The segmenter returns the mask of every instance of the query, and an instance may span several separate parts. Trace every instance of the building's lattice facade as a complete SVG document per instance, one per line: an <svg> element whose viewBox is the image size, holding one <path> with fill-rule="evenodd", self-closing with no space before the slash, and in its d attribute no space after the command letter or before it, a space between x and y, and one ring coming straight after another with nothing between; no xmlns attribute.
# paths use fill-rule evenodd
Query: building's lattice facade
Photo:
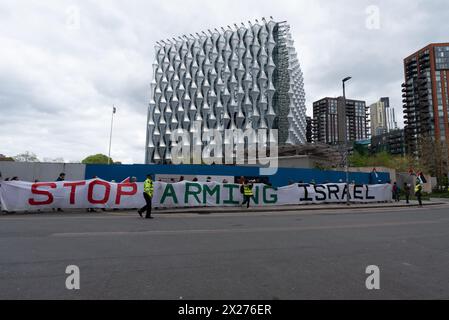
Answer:
<svg viewBox="0 0 449 320"><path fill-rule="evenodd" d="M262 23L257 22L226 29L210 31L175 39L158 42L153 70L153 78L151 84L151 99L148 110L146 156L146 163L166 163L171 161L171 134L176 130L187 130L194 133L193 121L201 121L203 133L216 128L222 132L226 129L278 129L279 144L300 144L306 141L306 113L303 77L288 25L284 22L280 23L263 19Z"/></svg>

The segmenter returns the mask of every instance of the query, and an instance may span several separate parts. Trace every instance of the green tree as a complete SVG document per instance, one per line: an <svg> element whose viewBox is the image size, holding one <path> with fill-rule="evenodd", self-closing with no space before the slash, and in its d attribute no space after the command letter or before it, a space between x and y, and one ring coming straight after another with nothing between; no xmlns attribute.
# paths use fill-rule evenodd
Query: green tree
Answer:
<svg viewBox="0 0 449 320"><path fill-rule="evenodd" d="M103 154L94 154L96 155L91 155L82 160L81 163L86 164L108 164L108 160L110 160L109 164L110 163L114 163L112 159L107 156Z"/></svg>
<svg viewBox="0 0 449 320"><path fill-rule="evenodd" d="M449 168L448 163L448 146L446 142L438 139L436 140L432 137L428 135L424 135L420 138L419 143L420 148L419 151L419 161L420 165L426 169L425 171L429 173L433 176L437 177L437 181L438 185L444 185L446 176Z"/></svg>
<svg viewBox="0 0 449 320"><path fill-rule="evenodd" d="M0 161L13 161L11 162L15 161L12 157L8 157L2 154L0 154Z"/></svg>
<svg viewBox="0 0 449 320"><path fill-rule="evenodd" d="M357 152L355 152L349 157L350 166L357 167L380 167L378 166L386 167L394 169L398 172L407 172L410 168L421 171L428 172L426 167L423 164L416 160L411 156L405 155L407 156L392 155L385 151L378 153L369 155L367 154L364 155Z"/></svg>

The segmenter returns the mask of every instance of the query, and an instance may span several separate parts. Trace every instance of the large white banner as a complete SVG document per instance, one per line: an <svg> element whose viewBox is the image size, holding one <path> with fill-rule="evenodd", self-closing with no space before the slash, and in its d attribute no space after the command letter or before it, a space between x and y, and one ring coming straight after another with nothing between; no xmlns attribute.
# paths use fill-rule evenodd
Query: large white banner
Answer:
<svg viewBox="0 0 449 320"><path fill-rule="evenodd" d="M99 179L81 181L41 182L35 183L16 181L0 182L0 199L2 210L13 211L31 211L40 209L57 208L119 208L124 209L139 208L145 204L143 196L143 183L113 183ZM154 182L154 188L153 207L193 207L216 206L237 206L242 203L243 197L238 184L225 184L213 182L194 182L185 181L176 183ZM253 188L254 195L251 202L251 206L294 205L317 203L339 203L346 202L348 192L344 183L336 183L334 184L321 184L315 185L297 184L276 188L262 184L255 184ZM392 188L390 184L382 184L378 185L349 185L349 197L351 202L383 202L392 200Z"/></svg>

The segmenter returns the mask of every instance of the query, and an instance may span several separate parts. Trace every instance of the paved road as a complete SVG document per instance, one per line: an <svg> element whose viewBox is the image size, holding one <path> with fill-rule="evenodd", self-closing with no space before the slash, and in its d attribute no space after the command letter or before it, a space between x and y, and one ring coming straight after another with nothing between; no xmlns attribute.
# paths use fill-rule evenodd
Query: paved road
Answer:
<svg viewBox="0 0 449 320"><path fill-rule="evenodd" d="M116 214L99 214L11 216L0 217L0 299L240 299L412 299L449 298L449 207L435 206L422 209L372 209L348 211L272 212L239 214L185 215L159 215L153 220L143 220L134 215ZM65 288L66 266L76 264L81 271L81 290L70 291ZM365 285L365 267L376 264L380 269L380 290L366 290Z"/></svg>

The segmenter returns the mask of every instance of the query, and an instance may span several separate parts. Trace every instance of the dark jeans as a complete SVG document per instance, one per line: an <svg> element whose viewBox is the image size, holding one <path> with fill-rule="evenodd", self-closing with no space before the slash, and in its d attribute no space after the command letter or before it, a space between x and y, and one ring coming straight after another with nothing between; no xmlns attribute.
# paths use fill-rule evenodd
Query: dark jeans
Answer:
<svg viewBox="0 0 449 320"><path fill-rule="evenodd" d="M250 203L250 199L254 196L250 195L244 195L244 200L242 204L242 205L247 204L247 208L249 208Z"/></svg>
<svg viewBox="0 0 449 320"><path fill-rule="evenodd" d="M418 201L420 206L422 206L422 198L421 200L422 195L421 192L417 192L416 195Z"/></svg>
<svg viewBox="0 0 449 320"><path fill-rule="evenodd" d="M146 211L146 215L145 218L147 218L151 217L152 202L152 198L146 193L144 191L143 195L146 202L146 205L139 210L139 212L144 213L142 212Z"/></svg>
<svg viewBox="0 0 449 320"><path fill-rule="evenodd" d="M400 196L398 192L393 192L393 195L392 196L394 201L398 202L399 200L400 202Z"/></svg>
<svg viewBox="0 0 449 320"><path fill-rule="evenodd" d="M408 204L410 199L410 194L406 193L405 195L406 199L406 203Z"/></svg>

